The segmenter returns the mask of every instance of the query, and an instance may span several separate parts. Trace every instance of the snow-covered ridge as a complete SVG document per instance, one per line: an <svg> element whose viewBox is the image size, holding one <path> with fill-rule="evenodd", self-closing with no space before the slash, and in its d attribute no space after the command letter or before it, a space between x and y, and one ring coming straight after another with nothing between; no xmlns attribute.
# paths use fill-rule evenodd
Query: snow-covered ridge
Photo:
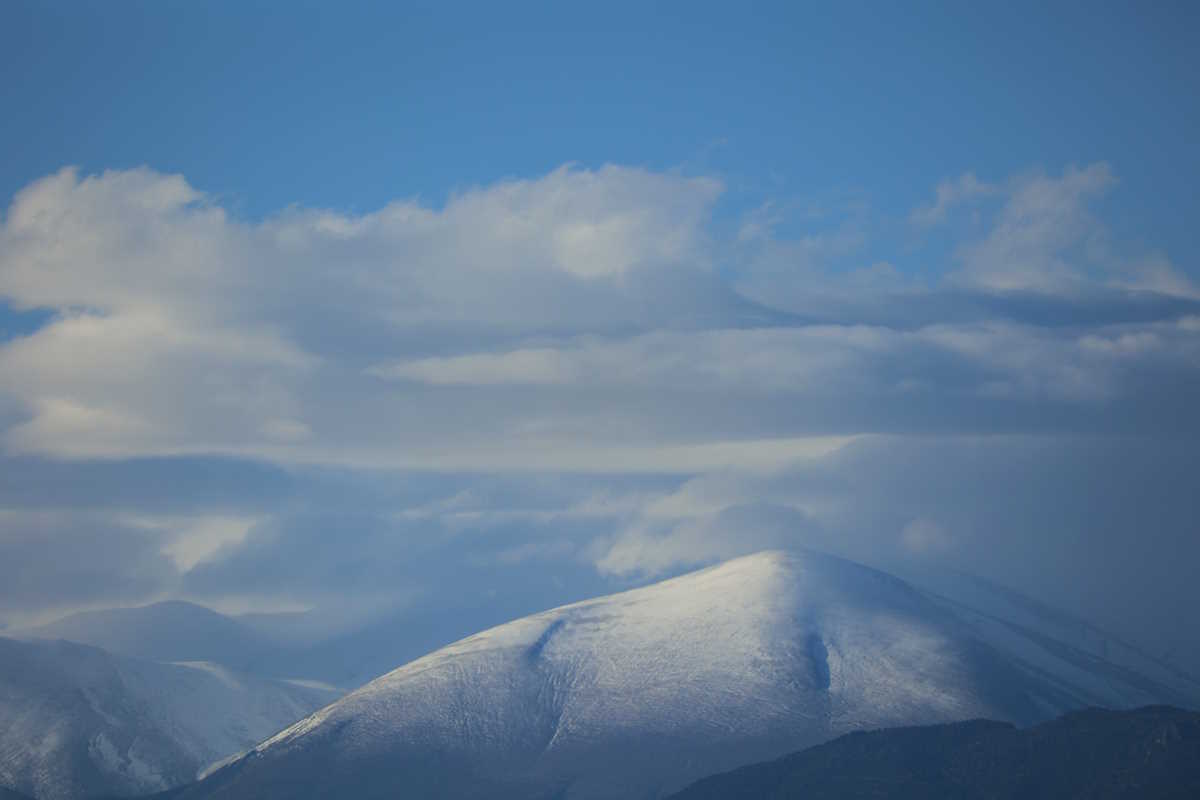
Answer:
<svg viewBox="0 0 1200 800"><path fill-rule="evenodd" d="M1084 620L1045 605L1004 587L964 573L949 571L925 571L912 577L912 581L975 628L980 636L992 640L1015 639L1022 648L1034 648L1042 660L1046 651L1054 651L1054 661L1097 660L1127 673L1127 677L1137 680L1149 680L1159 687L1167 687L1178 694L1171 701L1185 706L1200 697L1200 679L1171 664Z"/></svg>
<svg viewBox="0 0 1200 800"><path fill-rule="evenodd" d="M165 664L117 656L95 647L63 641L21 641L0 637L0 786L10 787L41 800L74 800L85 797L146 794L190 782L204 766L231 753L242 751L265 736L337 697L338 693L252 677L209 662Z"/></svg>
<svg viewBox="0 0 1200 800"><path fill-rule="evenodd" d="M1176 690L1065 645L1053 646L1007 627L1000 630L885 573L820 554L768 551L647 587L558 608L481 632L398 668L263 742L245 757L210 776L186 796L205 797L219 785L222 797L239 798L274 789L300 797L332 792L361 797L435 790L438 796L658 797L704 774L789 752L858 729L986 717L1030 723L1082 705L1137 705L1177 698Z"/></svg>

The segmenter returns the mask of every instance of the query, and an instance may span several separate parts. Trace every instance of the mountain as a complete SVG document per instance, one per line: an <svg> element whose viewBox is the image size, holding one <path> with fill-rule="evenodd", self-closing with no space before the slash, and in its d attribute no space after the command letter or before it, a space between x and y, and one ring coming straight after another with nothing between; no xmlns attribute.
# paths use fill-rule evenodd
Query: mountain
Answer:
<svg viewBox="0 0 1200 800"><path fill-rule="evenodd" d="M1005 723L980 720L927 727L915 727L855 733L777 760L706 778L674 796L671 800L811 800L863 798L901 800L921 798L990 798L994 800L1056 800L1118 798L1188 799L1200 797L1200 714L1167 707L1149 707L1128 711L1086 710L1023 731Z"/></svg>
<svg viewBox="0 0 1200 800"><path fill-rule="evenodd" d="M1049 719L1068 709L1097 704L1128 706L1179 698L1188 704L1198 698L1077 649L975 621L971 613L886 574L843 560L814 553L769 553L750 556L644 588L562 607L490 629L418 659L370 683L264 742L176 795L181 798L330 797L656 798L678 790L699 777L818 744L855 730L991 718L1027 725Z"/></svg>
<svg viewBox="0 0 1200 800"><path fill-rule="evenodd" d="M73 800L105 794L142 794L193 781L201 768L243 749L338 697L337 692L250 677L210 663L163 664L115 655L98 648L62 641L21 641L0 637L0 785L45 800Z"/></svg>
<svg viewBox="0 0 1200 800"><path fill-rule="evenodd" d="M311 612L283 613L255 613L229 617L201 605L180 601L166 601L143 606L78 612L43 625L5 632L12 638L70 641L95 646L118 654L159 662L206 661L265 678L301 678L353 689L401 664L477 631L482 625L471 626L470 620L481 616L479 610L450 606L391 614L347 630L332 630ZM523 614L502 608L488 609L487 618L500 622Z"/></svg>
<svg viewBox="0 0 1200 800"><path fill-rule="evenodd" d="M1156 687L1167 686L1177 693L1173 703L1200 696L1200 681L1194 675L1165 659L1147 654L1144 650L1084 620L1043 604L1010 589L971 575L955 571L926 569L904 575L910 582L919 586L974 628L978 635L999 645L1006 640L1010 648L1023 649L1026 658L1037 659L1036 650L1055 652L1059 663L1070 655L1100 661L1124 672L1128 680L1137 681L1149 678Z"/></svg>
<svg viewBox="0 0 1200 800"><path fill-rule="evenodd" d="M281 660L267 638L249 626L200 605L178 601L167 601L139 607L110 609L76 613L45 625L11 633L22 638L59 639L95 646L118 654L160 662L199 661L215 662L240 671L262 674L275 668Z"/></svg>
<svg viewBox="0 0 1200 800"><path fill-rule="evenodd" d="M535 585L527 592L508 592L493 598L484 606L473 600L453 601L415 608L406 608L374 618L365 623L331 635L291 647L279 662L287 667L289 676L302 675L318 679L341 687L356 688L396 667L486 628L544 610L547 604L538 600L546 594L543 586ZM249 622L273 636L287 622L274 615L270 619L264 615ZM580 586L573 586L572 599L589 596ZM294 625L305 625L301 620Z"/></svg>
<svg viewBox="0 0 1200 800"><path fill-rule="evenodd" d="M144 606L79 612L41 626L6 632L12 638L66 640L95 646L122 655L162 662L208 661L262 677L313 680L345 688L355 688L399 665L493 624L544 608L532 598L523 603L497 603L486 609L449 605L414 612L406 609L342 631L312 612L284 613L255 613L230 617L191 602L167 601ZM471 625L482 618L488 623Z"/></svg>

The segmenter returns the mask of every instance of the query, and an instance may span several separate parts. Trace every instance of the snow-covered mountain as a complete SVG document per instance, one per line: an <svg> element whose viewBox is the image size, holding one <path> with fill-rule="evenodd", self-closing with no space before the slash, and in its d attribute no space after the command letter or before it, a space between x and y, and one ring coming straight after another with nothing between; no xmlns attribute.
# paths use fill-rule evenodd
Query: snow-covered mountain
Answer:
<svg viewBox="0 0 1200 800"><path fill-rule="evenodd" d="M1063 679L1089 681L1103 675L1104 688L1098 689L1100 695L1110 695L1109 707L1133 706L1140 695L1149 693L1180 705L1194 704L1200 695L1200 679L1166 660L1153 656L1127 641L1084 620L1048 606L997 584L962 572L925 570L907 577L971 626L977 636L1031 664L1041 664ZM1112 695L1126 685L1143 686L1143 691L1123 703L1121 697ZM1110 679L1114 674L1121 676L1115 683Z"/></svg>
<svg viewBox="0 0 1200 800"><path fill-rule="evenodd" d="M98 796L144 794L192 781L201 768L245 748L338 697L337 691L253 678L207 662L164 664L118 656L97 648L64 641L22 641L0 637L0 785L43 800L71 800Z"/></svg>
<svg viewBox="0 0 1200 800"><path fill-rule="evenodd" d="M20 638L61 639L91 645L122 655L156 661L211 661L234 669L258 674L275 669L282 660L273 645L265 635L238 621L202 606L181 601L166 601L138 607L108 609L76 613L47 624L13 633Z"/></svg>
<svg viewBox="0 0 1200 800"><path fill-rule="evenodd" d="M142 606L79 612L42 625L4 632L14 638L61 639L95 646L118 654L156 661L209 661L261 677L316 680L346 689L356 688L399 665L486 627L546 608L530 598L521 603L496 604L486 609L451 604L414 612L409 608L343 628L330 625L313 612L227 616L193 602L169 601Z"/></svg>
<svg viewBox="0 0 1200 800"><path fill-rule="evenodd" d="M791 752L857 729L933 723L983 717L1029 724L1084 705L1130 706L1156 702L1196 703L1200 686L1171 686L1043 636L989 623L990 619L875 570L821 554L772 552L750 556L637 590L566 606L487 630L401 667L283 731L178 795L185 798L318 797L393 797L650 798L663 796L704 775Z"/></svg>

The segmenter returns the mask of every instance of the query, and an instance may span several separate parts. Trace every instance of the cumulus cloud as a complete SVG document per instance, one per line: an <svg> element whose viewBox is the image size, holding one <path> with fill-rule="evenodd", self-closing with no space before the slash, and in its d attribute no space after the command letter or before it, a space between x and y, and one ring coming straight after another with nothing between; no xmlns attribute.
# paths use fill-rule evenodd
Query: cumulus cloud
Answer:
<svg viewBox="0 0 1200 800"><path fill-rule="evenodd" d="M712 275L705 221L721 186L715 180L610 167L594 171L564 168L533 181L509 181L455 195L439 210L404 200L363 216L294 209L253 225L233 219L183 179L143 169L86 176L67 169L18 193L0 232L0 293L18 308L48 308L56 314L47 325L0 348L0 390L26 417L3 434L9 450L74 458L223 453L282 461L414 462L396 454L446 449L447 430L480 413L467 407L476 401L406 391L379 380L376 359L542 335L626 331L715 319L735 322L748 307ZM543 348L497 368L552 379L554 350ZM501 401L491 434L529 439L529 421L514 418ZM468 361L463 365L480 380L488 364Z"/></svg>

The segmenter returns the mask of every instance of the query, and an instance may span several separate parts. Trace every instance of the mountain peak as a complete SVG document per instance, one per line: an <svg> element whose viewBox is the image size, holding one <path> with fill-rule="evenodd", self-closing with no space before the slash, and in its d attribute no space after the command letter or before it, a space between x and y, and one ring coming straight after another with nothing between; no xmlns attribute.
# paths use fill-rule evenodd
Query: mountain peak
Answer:
<svg viewBox="0 0 1200 800"><path fill-rule="evenodd" d="M1032 661L1029 647L983 640L947 607L893 576L835 557L809 551L765 551L626 592L567 605L488 629L397 668L282 732L188 791L183 797L252 797L268 792L305 797L332 793L362 797L432 793L442 797L658 797L708 773L797 750L854 730L988 718L1028 724L1091 702L1091 686L1117 687L1143 702L1155 696L1092 660Z"/></svg>
<svg viewBox="0 0 1200 800"><path fill-rule="evenodd" d="M202 605L180 600L168 600L141 606L77 612L50 623L15 633L23 638L44 639L61 639L96 646L122 655L162 662L215 660L242 670L251 669L264 652L266 646L257 633L239 622Z"/></svg>

